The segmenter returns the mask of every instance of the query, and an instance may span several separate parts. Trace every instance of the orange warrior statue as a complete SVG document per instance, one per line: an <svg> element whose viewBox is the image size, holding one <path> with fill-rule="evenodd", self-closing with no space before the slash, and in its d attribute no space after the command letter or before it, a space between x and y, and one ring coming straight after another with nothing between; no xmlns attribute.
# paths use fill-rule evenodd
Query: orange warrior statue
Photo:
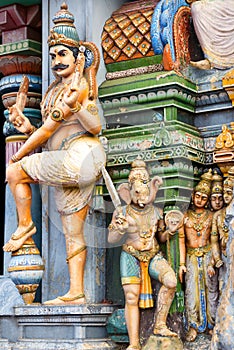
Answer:
<svg viewBox="0 0 234 350"><path fill-rule="evenodd" d="M41 105L43 124L37 131L23 113L24 103L24 95L26 88L22 87L16 104L10 108L10 120L17 130L30 136L22 147L13 155L6 172L7 181L15 199L18 217L18 227L4 247L4 251L11 252L19 249L26 240L36 232L36 227L32 221L31 210L31 191L30 184L39 183L55 186L56 205L60 214L66 242L67 258L70 277L70 290L64 295L46 303L53 304L85 303L83 280L84 269L86 258L86 245L83 232L84 228L84 223L95 183L101 174L101 168L105 163L105 153L97 136L102 128L96 104L97 92L95 75L99 64L99 52L94 44L80 41L74 24L74 18L64 3L53 18L54 26L48 39L51 66L56 79L48 88ZM29 155L33 150L42 145L46 148L46 152ZM93 60L88 61L91 55Z"/></svg>
<svg viewBox="0 0 234 350"><path fill-rule="evenodd" d="M160 251L158 242L155 236L157 235L160 241L165 242L171 234L175 232L183 221L183 217L182 213L178 212L180 215L175 218L175 212L170 220L170 214L167 215L168 228L165 228L162 211L153 205L158 188L162 181L160 177L156 176L151 180L144 161L137 159L132 164L132 166L127 183L121 184L118 189L120 197L128 204L122 208L122 214L119 210L115 210L109 228L108 242L115 243L124 240L120 261L121 279L125 296L125 314L130 344L128 349L140 349L140 343L139 331L140 325L140 318L139 307L143 308L152 307L153 303L150 276L155 279L161 281L161 287L158 294L157 301L156 320L153 333L159 335L173 337L178 335L167 328L166 323L169 310L174 297L177 281L174 271L165 259ZM181 260L185 259L185 256L181 256Z"/></svg>

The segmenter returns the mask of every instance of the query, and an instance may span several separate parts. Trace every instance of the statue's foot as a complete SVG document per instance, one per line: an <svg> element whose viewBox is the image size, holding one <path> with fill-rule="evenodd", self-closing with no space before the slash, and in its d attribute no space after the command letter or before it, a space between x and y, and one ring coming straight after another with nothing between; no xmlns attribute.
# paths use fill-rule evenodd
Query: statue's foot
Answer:
<svg viewBox="0 0 234 350"><path fill-rule="evenodd" d="M60 296L52 300L49 300L43 303L45 305L81 305L86 303L85 294L83 293L80 294L75 296L68 296L68 294L67 294L64 296Z"/></svg>
<svg viewBox="0 0 234 350"><path fill-rule="evenodd" d="M205 70L211 69L211 65L209 60L207 59L203 59L205 60L195 61L190 61L190 65L197 68Z"/></svg>
<svg viewBox="0 0 234 350"><path fill-rule="evenodd" d="M9 241L3 246L3 250L6 252L12 252L18 250L29 237L36 233L36 228L33 222L26 228L26 229L20 226L17 229L14 234L13 233Z"/></svg>
<svg viewBox="0 0 234 350"><path fill-rule="evenodd" d="M210 329L208 332L208 334L212 336L213 334L213 329Z"/></svg>
<svg viewBox="0 0 234 350"><path fill-rule="evenodd" d="M197 331L193 328L190 328L186 336L186 341L191 342L192 342L196 339L197 335Z"/></svg>
<svg viewBox="0 0 234 350"><path fill-rule="evenodd" d="M166 337L176 337L178 336L177 333L176 333L172 331L165 325L158 325L160 326L155 326L153 333L156 335L158 335Z"/></svg>
<svg viewBox="0 0 234 350"><path fill-rule="evenodd" d="M141 346L139 345L131 345L131 344L125 349L128 350L140 350L141 348Z"/></svg>

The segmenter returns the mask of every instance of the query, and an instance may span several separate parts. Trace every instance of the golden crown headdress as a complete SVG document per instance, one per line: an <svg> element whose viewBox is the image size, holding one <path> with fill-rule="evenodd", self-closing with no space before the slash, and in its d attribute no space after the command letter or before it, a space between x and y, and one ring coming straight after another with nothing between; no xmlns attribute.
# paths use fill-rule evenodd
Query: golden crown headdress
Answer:
<svg viewBox="0 0 234 350"><path fill-rule="evenodd" d="M222 176L218 174L216 170L215 169L212 179L211 194L222 194L223 192L223 180Z"/></svg>
<svg viewBox="0 0 234 350"><path fill-rule="evenodd" d="M232 165L228 171L228 177L224 180L223 185L223 186L226 190L228 188L232 190L233 190L234 184L234 168Z"/></svg>
<svg viewBox="0 0 234 350"><path fill-rule="evenodd" d="M226 189L228 188L232 190L233 188L233 179L229 177L228 177L224 180L223 184L223 188Z"/></svg>
<svg viewBox="0 0 234 350"><path fill-rule="evenodd" d="M65 45L73 47L78 47L79 45L79 37L76 28L74 24L74 16L68 11L68 7L66 3L63 3L61 6L59 11L54 15L53 19L52 19L55 25L54 26L51 30L48 39L49 48L50 46L59 45Z"/></svg>
<svg viewBox="0 0 234 350"><path fill-rule="evenodd" d="M200 192L207 195L208 196L210 195L211 191L212 172L212 171L210 168L209 171L205 173L201 176L201 179L197 186L195 187L194 192Z"/></svg>

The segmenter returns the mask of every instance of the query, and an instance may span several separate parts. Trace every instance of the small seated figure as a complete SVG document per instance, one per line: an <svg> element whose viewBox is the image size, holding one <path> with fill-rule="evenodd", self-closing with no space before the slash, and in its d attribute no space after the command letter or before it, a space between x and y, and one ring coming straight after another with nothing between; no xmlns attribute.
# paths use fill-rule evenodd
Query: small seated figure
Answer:
<svg viewBox="0 0 234 350"><path fill-rule="evenodd" d="M120 260L120 268L121 280L125 296L125 315L129 338L129 345L128 349L140 349L140 343L139 331L140 325L140 313L139 308L153 307L152 289L150 277L157 280L162 283L157 298L157 305L155 317L155 324L153 332L156 335L175 337L178 335L169 329L166 324L168 313L175 294L177 282L175 273L160 251L159 244L156 238L156 235L161 242L165 242L171 234L175 232L181 224L181 219L167 216L168 228L165 229L162 210L153 205L158 188L162 183L162 179L156 175L151 181L144 160L136 159L132 164L131 170L128 179L128 183L124 183L119 186L118 191L121 198L128 204L122 208L122 214L117 209L113 214L112 220L109 226L109 232L108 239L109 243L116 243L121 241L122 249ZM181 259L184 263L185 256L181 255Z"/></svg>
<svg viewBox="0 0 234 350"><path fill-rule="evenodd" d="M222 127L222 133L218 135L216 139L216 143L215 145L216 149L225 149L233 147L232 133L231 132L228 128L227 125L223 124Z"/></svg>

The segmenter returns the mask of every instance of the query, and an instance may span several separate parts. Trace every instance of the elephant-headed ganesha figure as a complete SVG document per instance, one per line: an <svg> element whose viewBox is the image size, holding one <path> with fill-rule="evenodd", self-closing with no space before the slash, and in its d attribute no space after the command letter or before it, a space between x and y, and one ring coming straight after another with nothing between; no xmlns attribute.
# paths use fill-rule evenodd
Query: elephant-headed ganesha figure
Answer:
<svg viewBox="0 0 234 350"><path fill-rule="evenodd" d="M151 278L158 280L162 284L158 293L154 328L153 333L157 335L172 337L176 337L178 335L168 328L166 324L168 313L175 294L177 281L175 273L165 258L160 250L159 242L164 242L177 231L183 221L183 215L179 212L173 211L173 216L170 221L170 211L167 215L167 228L163 216L163 211L154 205L154 201L159 187L162 183L162 179L157 176L150 178L145 162L140 159L135 159L132 164L128 180L128 183L121 184L118 188L118 192L120 196L126 203L121 212L117 209L113 214L112 220L108 228L109 230L108 239L109 243L118 243L121 239L122 249L120 260L120 266L121 282L123 287L125 298L125 315L129 339L129 345L128 349L140 349L140 343L139 331L140 325L140 312L139 308L144 308L153 307L153 298L152 293ZM181 256L182 260L186 258Z"/></svg>

